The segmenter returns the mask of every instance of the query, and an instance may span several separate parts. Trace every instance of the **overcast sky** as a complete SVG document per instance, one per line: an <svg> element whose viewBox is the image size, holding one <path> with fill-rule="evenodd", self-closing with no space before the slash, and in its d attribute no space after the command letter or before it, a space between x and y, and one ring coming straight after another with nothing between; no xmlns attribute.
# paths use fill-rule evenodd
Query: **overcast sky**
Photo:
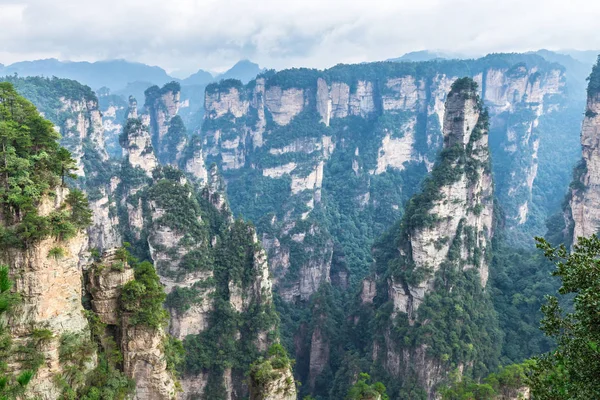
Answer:
<svg viewBox="0 0 600 400"><path fill-rule="evenodd" d="M524 51L542 48L555 49L600 49L600 37L597 26L600 19L600 1L592 0L266 0L0 0L0 63L8 64L17 61L52 57L64 60L98 60L120 58L161 66L168 71L194 71L200 68L221 72L240 59L249 58L264 67L280 69L293 66L326 67L342 62L347 63L380 60L399 56L409 51L435 49L474 55L497 51Z"/></svg>

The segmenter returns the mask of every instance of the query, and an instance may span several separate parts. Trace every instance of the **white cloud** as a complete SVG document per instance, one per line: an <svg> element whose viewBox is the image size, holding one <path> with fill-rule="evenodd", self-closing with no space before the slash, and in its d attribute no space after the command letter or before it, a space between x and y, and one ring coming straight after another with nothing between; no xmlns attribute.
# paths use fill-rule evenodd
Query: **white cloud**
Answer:
<svg viewBox="0 0 600 400"><path fill-rule="evenodd" d="M600 17L600 3L586 0L559 1L555 0L369 0L195 0L53 0L0 0L0 63L43 57L78 60L93 60L119 58L159 65L169 70L195 70L199 68L222 70L242 58L249 58L264 66L278 68L294 66L327 67L338 63L379 60L398 56L410 50L435 49L472 54L478 54L495 51L523 51L541 48L568 48L591 49L600 48L600 37L596 33L596 22Z"/></svg>

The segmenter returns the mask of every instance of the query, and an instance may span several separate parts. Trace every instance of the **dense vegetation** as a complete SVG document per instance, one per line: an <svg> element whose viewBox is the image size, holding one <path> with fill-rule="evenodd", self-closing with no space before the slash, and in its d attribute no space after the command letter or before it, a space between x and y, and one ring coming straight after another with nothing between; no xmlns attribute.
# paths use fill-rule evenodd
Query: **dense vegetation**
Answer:
<svg viewBox="0 0 600 400"><path fill-rule="evenodd" d="M302 393L311 393L319 399L337 399L353 387L352 399L368 398L380 388L358 373L363 370L386 383L391 397L417 399L424 395L410 378L401 383L386 374L379 360L368 359L392 313L386 296L375 297L373 308L347 307L374 258L370 251L375 239L404 215L405 226L419 227L436 219L427 210L435 194L426 189L456 178L463 155L451 148L440 155L447 168L436 169L426 182L424 194L406 205L427 172L423 157L433 160L441 144L440 123L435 115L416 113L415 145L419 161L408 161L403 169L373 175L366 173L376 168L380 142L386 134L399 139L404 133L396 127L413 117L407 113L383 112L379 103L373 115L332 120L330 128L323 125L311 102L309 110L300 114L288 126L278 127L269 114L265 146L248 155L245 163L267 169L284 161L298 163L295 173L308 174L322 158L321 151L288 153L275 157L270 151L300 140L332 136L337 147L325 166L321 201L305 221L299 219L307 210L308 193L291 196L291 177L269 178L254 169L225 171L234 212L255 221L260 232L276 236L278 227L270 222L292 218L298 222L289 235L312 232L302 245L285 237L280 242L290 248L291 267L287 279L297 279L300 265L312 261L305 248L333 252L331 285L325 285L308 301L290 305L276 298L282 320L283 342L289 351L300 348L296 372L307 383L309 337L320 328L331 349L326 367L312 389L305 384ZM232 283L246 288L256 276L251 256L257 249L251 238L251 226L239 221L232 225L211 205L207 195L191 185L180 185L182 174L164 168L151 179L124 163L119 175L123 180L119 188L119 212L127 239L133 242L132 251L143 259L149 259L148 236L158 224L185 234L178 246L188 251L176 267L157 265L160 275L174 269L182 276L190 272L210 272L214 275L199 285L173 290L165 301L171 312L182 313L210 297L214 303L209 329L184 341L187 355L178 370L188 373L209 372L206 394L217 399L223 394L222 371L232 366L237 380L261 354L254 344L258 332L269 331L271 340L276 336L277 316L271 305L252 305L241 314L231 307ZM555 284L546 276L552 265L529 252L508 247L503 240L497 240L488 295L478 289L478 275L449 266L435 283L455 287L451 292L429 296L421 307L422 315L412 327L398 315L392 335L407 348L420 344L430 345L431 353L451 366L482 359L465 370L465 378L443 394L448 398L487 398L498 393L506 382L522 372L505 376L506 369L480 381L499 364L507 364L551 349L555 342L538 332L540 297L555 290ZM317 79L347 82L354 93L358 79L373 81L376 92L386 93L385 80L409 74L429 82L437 72L472 76L491 67L503 68L516 77L523 75L523 65L539 65L542 71L555 66L532 55L492 55L476 61L436 61L424 63L378 63L355 66L340 65L323 72L305 69L264 73L268 86L316 88ZM542 182L568 180L566 146L558 152L542 143L539 150L540 164L529 218L517 242L543 230L546 217L558 208L563 189ZM135 281L127 286L123 300L136 323L159 327L165 320L158 274L149 263L138 264ZM74 192L75 201L48 223L48 233L65 239L89 221L82 193ZM116 395L86 389L73 398L117 398L127 392L127 381L115 373L114 364L100 356L98 391L114 386ZM538 130L557 140L573 140L573 109L541 118ZM204 129L222 129L222 140L232 139L256 124L255 114L239 118L229 115L218 120L206 120ZM377 272L388 273L389 262L396 256L398 225L376 242ZM187 133L183 121L175 116L162 146L168 150L158 157L164 164ZM493 154L497 181L504 184L529 148L522 155ZM92 100L88 93L59 80L44 80L37 83L54 99L65 91ZM524 128L516 133L521 139L531 118L531 110L517 107L516 112L500 116L509 125ZM127 228L125 212L141 203L146 224L140 233ZM58 154L53 179L60 185L73 164L68 155ZM115 171L102 168L85 153L86 171L99 171L92 186L106 181ZM147 91L147 105L163 107L158 99L166 91L180 89L173 84ZM231 80L208 86L208 95L229 88L245 89L240 81ZM23 225L23 232L35 238L45 225L32 216L32 225ZM151 201L167 213L148 224ZM511 197L500 200L501 205L512 210L516 203ZM419 281L419 273L411 272L402 278ZM157 249L176 259L175 249ZM45 97L34 90L30 93L43 102ZM507 143L499 140L491 145L499 149ZM492 307L499 312L500 333ZM19 242L8 232L7 243ZM9 141L18 153L19 140ZM66 361L77 366L83 358ZM23 160L37 157L34 153L22 156ZM175 350L170 365L178 364ZM59 104L46 103L50 112ZM363 206L356 201L369 195ZM348 316L358 316L356 325ZM10 201L19 200L11 191ZM209 287L215 294L204 295ZM558 363L561 375L565 364Z"/></svg>
<svg viewBox="0 0 600 400"><path fill-rule="evenodd" d="M542 308L544 315L542 322L542 330L557 341L557 345L555 349L536 358L530 383L535 398L543 400L558 399L585 399L598 398L600 394L600 383L597 378L600 374L600 319L598 311L600 303L600 239L595 235L589 238L580 238L570 254L564 245L554 247L544 239L538 239L538 247L544 251L546 257L557 264L553 274L561 279L561 286L558 292L561 296L572 295L572 311L562 308L557 296L548 296L546 304Z"/></svg>
<svg viewBox="0 0 600 400"><path fill-rule="evenodd" d="M266 357L261 357L250 366L249 374L251 390L254 394L253 399L260 400L267 398L269 385L279 380L281 387L279 394L284 395L288 395L294 388L294 382L292 377L289 373L293 363L289 358L284 347L275 342L268 350Z"/></svg>
<svg viewBox="0 0 600 400"><path fill-rule="evenodd" d="M597 62L593 67L592 71L588 79L588 86L587 91L588 97L592 98L593 97L600 93L600 55Z"/></svg>
<svg viewBox="0 0 600 400"><path fill-rule="evenodd" d="M462 377L458 371L454 371L451 377L450 385L440 390L442 400L490 400L516 398L521 398L528 381L527 376L533 363L527 362L528 363L510 365L501 369L497 372L489 375L482 381L475 381L467 377Z"/></svg>
<svg viewBox="0 0 600 400"><path fill-rule="evenodd" d="M358 378L358 381L350 388L345 400L387 400L389 399L386 393L386 388L381 382L377 382L373 384L370 384L371 377L365 373L361 373Z"/></svg>
<svg viewBox="0 0 600 400"><path fill-rule="evenodd" d="M0 79L0 81L5 81L11 83L19 94L34 104L41 113L48 119L57 125L61 126L61 115L60 111L62 107L61 98L72 100L81 100L98 104L98 98L91 88L73 80L68 79L36 77L29 77L7 76Z"/></svg>
<svg viewBox="0 0 600 400"><path fill-rule="evenodd" d="M51 123L41 117L33 105L17 94L10 83L0 83L0 133L2 166L0 168L0 200L6 224L1 229L1 245L5 247L25 247L50 236L63 240L68 239L90 223L91 214L87 208L87 200L83 194L75 189L71 190L63 207L44 216L38 214L38 207L45 197L56 195L55 190L62 190L66 179L74 168L74 161L67 150L59 146L57 141L59 137L52 127Z"/></svg>
<svg viewBox="0 0 600 400"><path fill-rule="evenodd" d="M262 303L255 302L241 312L235 310L231 302L233 294L229 288L238 287L242 290L249 288L259 272L259 266L254 264L254 255L257 250L257 244L253 242L251 228L245 223L237 220L230 229L222 232L214 252L214 262L212 266L215 291L212 296L214 309L209 316L209 328L197 335L190 335L183 341L186 351L185 372L195 374L202 372L209 372L209 385L205 391L205 395L215 399L224 398L222 374L226 368L232 368L242 375L261 354L256 345L257 336L263 332L269 334L269 342L277 336L278 317L272 304L265 298Z"/></svg>
<svg viewBox="0 0 600 400"><path fill-rule="evenodd" d="M3 162L0 195L3 210L2 248L25 248L48 237L63 241L70 239L83 229L90 225L92 215L85 195L79 190L66 188L66 178L71 178L74 162L69 151L58 144L59 135L53 130L52 123L42 118L33 105L18 95L10 83L0 83L0 137ZM67 332L58 337L50 330L42 327L33 327L25 340L13 344L6 324L0 324L0 397L7 399L21 398L37 371L44 363L44 353L49 342L54 340L59 346L59 359L63 372L55 377L56 386L63 391L63 399L83 399L87 400L120 399L131 392L132 384L116 367L120 360L110 359L115 355L103 352L88 333ZM45 98L59 98L61 92L84 96L90 101L96 101L92 92L77 92L82 86L74 82L62 80L29 79L16 81L26 93L28 87ZM8 268L0 266L0 313L9 312L19 299L19 295L10 291L12 284L8 277ZM64 201L56 210L39 216L40 205L52 198L66 194ZM5 374L8 361L17 364L21 372L17 375ZM56 245L49 252L48 257L61 258L66 250ZM89 371L97 354L100 362L93 371ZM92 326L95 317L91 311L88 315Z"/></svg>
<svg viewBox="0 0 600 400"><path fill-rule="evenodd" d="M465 155L453 149L446 149L441 156L443 167L432 172L422 195L407 203L427 174L426 164L416 159L433 161L442 144L440 122L436 114L421 111L397 112L382 109L382 104L375 101L375 111L368 116L331 119L329 128L320 122L312 97L320 77L328 83L344 81L354 94L359 80L371 81L376 97L391 93L386 84L388 79L410 75L423 80L428 103L432 97L432 81L437 74L476 76L482 72L485 92L485 76L490 69L503 70L511 78L522 79L534 65L538 71L529 78L532 84L550 69L565 70L562 66L548 62L536 55L494 54L478 60L413 63L373 63L358 65L339 65L325 71L298 69L263 73L267 87L305 88L305 110L283 127L278 126L266 111L267 130L261 147L245 153L245 167L223 171L228 183L228 192L234 213L254 221L260 233L277 238L282 247L289 249L290 266L284 279L279 278L278 285L283 288L297 280L302 265L316 265L332 255L330 279L333 285L331 321L340 321L334 315L348 315L346 284L354 291L373 261L371 250L375 240L406 214L405 226L423 226L434 222L436 217L428 212L437 184L452 181L462 170L473 171L476 165L459 165ZM518 180L525 174L523 161L532 154L534 148L520 149L518 154L508 153L508 130L516 126L517 142L524 139L534 119L533 111L537 105L524 98L509 112L492 116L494 126L490 135L494 175L499 193L507 194L511 185L518 184L520 192L502 197L496 207L499 214L503 209L513 212L524 199L528 201L529 215L525 224L516 226L514 221L508 221L505 232L501 214L496 232L506 233L495 244L500 250L492 261L488 294L480 293L466 300L463 295L478 283L475 276L449 274L451 282L466 291L454 295L428 299L424 307L438 317L448 312L447 326L427 327L434 333L410 327L414 334L405 337L432 341L436 355L452 360L467 359L475 354L467 345L479 346L484 363L467 372L483 377L501 363L519 362L537 352L548 350L553 343L538 331L540 297L553 290L553 281L546 276L549 265L529 250L519 250L514 247L531 247L533 234L544 234L546 219L560 208L561 199L570 179L569 169L577 154L578 105L564 108L565 97L559 95L543 100L556 112L544 112L528 143L537 146L534 139L543 135L538 151L538 178L534 182L532 199ZM283 344L298 351L296 371L302 381L307 381L307 347L298 350L298 342L309 342L314 326L320 324L319 315L311 311L312 301L293 304L277 303L282 319ZM396 127L414 120L414 159L406 162L403 170L391 169L374 175L382 139L388 134L393 138L402 138L404 133ZM322 152L310 147L322 137L331 137L336 150L326 159L321 200L305 218L312 193L291 194L291 176L306 176L324 159ZM204 134L218 129L228 140L243 135L244 127L254 127L255 117L247 116L205 119ZM344 328L335 331L329 339L332 349L349 342L366 352L365 344L373 338L370 334L355 338ZM264 176L253 167L265 169L291 163L297 164L292 173L275 178ZM330 387L341 364L338 357L332 357L321 379ZM425 271L409 271L402 271L405 279L419 281ZM384 299L375 299L382 321L389 313ZM244 88L235 83L244 101L254 87L252 82ZM327 389L319 388L307 391L305 384L301 391L326 398ZM452 321L458 315L470 321L464 330ZM306 233L304 244L289 240L292 234ZM477 307L503 310L497 318L493 311L480 313ZM208 154L209 162L222 163L221 157ZM387 270L387 261L381 260L379 273ZM482 332L477 328L484 320L489 329ZM292 230L285 228L291 219L297 222ZM208 146L219 145L207 134ZM390 237L386 244L391 250L396 242ZM222 88L214 84L209 93L215 93ZM384 380L382 371L377 371L374 376ZM390 392L405 390L391 385ZM448 333L457 328L458 338ZM390 235L395 236L400 229L393 228ZM280 154L280 148L294 149ZM456 313L456 305L466 314Z"/></svg>

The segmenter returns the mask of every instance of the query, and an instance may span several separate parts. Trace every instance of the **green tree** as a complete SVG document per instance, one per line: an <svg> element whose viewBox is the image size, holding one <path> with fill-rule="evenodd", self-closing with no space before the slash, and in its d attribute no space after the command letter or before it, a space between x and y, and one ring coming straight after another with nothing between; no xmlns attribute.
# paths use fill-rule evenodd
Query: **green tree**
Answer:
<svg viewBox="0 0 600 400"><path fill-rule="evenodd" d="M57 152L57 161L59 169L59 173L61 177L61 183L64 187L65 183L65 177L76 178L76 175L71 172L77 169L75 158L74 160L71 156L71 153L65 148L61 147Z"/></svg>
<svg viewBox="0 0 600 400"><path fill-rule="evenodd" d="M557 296L547 296L547 302L542 308L543 314L542 329L547 335L556 339L557 345L555 350L536 358L530 384L535 398L541 400L582 399L600 399L600 240L595 234L588 238L581 238L570 253L564 245L554 247L542 238L537 238L537 247L544 250L546 257L556 263L556 269L552 274L561 278L562 284L558 294L572 296L572 310L566 311L561 305Z"/></svg>
<svg viewBox="0 0 600 400"><path fill-rule="evenodd" d="M153 328L158 328L166 324L168 319L168 313L163 307L166 296L157 274L152 263L145 261L135 265L135 280L128 282L123 288L121 300L124 311L131 315L130 322L134 325L144 325Z"/></svg>
<svg viewBox="0 0 600 400"><path fill-rule="evenodd" d="M358 379L358 380L350 389L346 397L346 400L387 400L389 399L386 393L386 388L380 381L373 384L369 383L371 379L370 375L366 373L360 373Z"/></svg>

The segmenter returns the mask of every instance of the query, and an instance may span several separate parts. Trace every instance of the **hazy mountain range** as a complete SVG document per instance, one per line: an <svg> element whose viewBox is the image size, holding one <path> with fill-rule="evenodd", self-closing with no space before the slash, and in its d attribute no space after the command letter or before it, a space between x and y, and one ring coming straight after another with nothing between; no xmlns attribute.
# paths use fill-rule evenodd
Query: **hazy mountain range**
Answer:
<svg viewBox="0 0 600 400"><path fill-rule="evenodd" d="M17 74L24 77L29 76L40 76L66 78L76 80L87 85L96 90L102 87L108 87L113 92L126 92L130 93L137 92L136 88L141 87L146 88L152 85L162 85L171 81L177 81L184 85L205 85L211 82L231 78L236 78L246 83L263 71L259 65L248 60L242 60L235 64L232 68L221 74L214 75L207 71L201 69L197 72L184 79L179 79L169 75L165 70L157 66L152 66L140 63L123 60L112 60L92 62L86 62L60 61L56 59L43 59L45 60L24 61L5 66L0 63L0 76L12 75Z"/></svg>
<svg viewBox="0 0 600 400"><path fill-rule="evenodd" d="M66 78L76 80L89 86L95 90L106 87L113 93L126 96L133 94L142 97L144 90L153 85L162 85L168 82L177 81L183 86L204 86L209 83L231 78L238 79L244 83L248 82L265 70L251 60L241 60L224 73L214 74L202 69L184 79L180 79L170 75L161 67L123 60L111 60L92 62L61 61L56 59L42 59L44 60L22 61L7 65L0 64L0 76L12 75L16 74L20 76L40 76ZM569 74L579 77L588 75L591 65L595 63L598 52L594 51L566 50L552 51L542 49L532 53L537 54L552 62L557 62L566 67ZM473 58L461 53L433 50L422 50L407 53L399 57L386 59L392 62L416 62L436 60L461 59Z"/></svg>

